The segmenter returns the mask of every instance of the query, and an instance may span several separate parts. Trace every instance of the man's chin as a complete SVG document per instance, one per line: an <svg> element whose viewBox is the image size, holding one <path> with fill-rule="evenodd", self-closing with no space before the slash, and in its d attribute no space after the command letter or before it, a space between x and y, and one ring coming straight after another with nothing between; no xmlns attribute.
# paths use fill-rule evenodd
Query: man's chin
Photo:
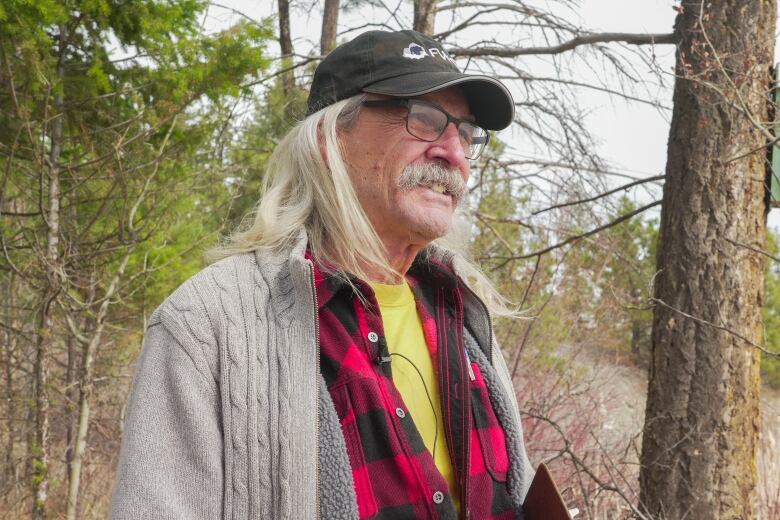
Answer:
<svg viewBox="0 0 780 520"><path fill-rule="evenodd" d="M436 197L417 191L414 196L398 200L395 212L397 229L406 229L414 242L431 242L447 234L452 226L454 219L454 206L448 202L449 198L425 189L424 192L433 193Z"/></svg>
<svg viewBox="0 0 780 520"><path fill-rule="evenodd" d="M415 234L419 239L428 243L443 237L448 234L452 226L452 217L448 221L432 221L420 222L414 227Z"/></svg>

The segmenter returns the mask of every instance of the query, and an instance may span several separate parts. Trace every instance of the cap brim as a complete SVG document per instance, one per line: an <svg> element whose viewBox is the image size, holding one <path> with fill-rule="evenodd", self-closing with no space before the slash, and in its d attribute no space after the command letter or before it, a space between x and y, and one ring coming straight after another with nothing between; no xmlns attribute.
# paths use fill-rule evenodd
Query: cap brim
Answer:
<svg viewBox="0 0 780 520"><path fill-rule="evenodd" d="M412 97L426 94L454 86L460 86L466 97L477 124L489 130L500 130L510 125L514 117L514 104L511 94L503 84L496 79L486 76L469 75L448 71L434 72L429 71L402 75L373 83L363 88L364 92L380 94L397 97Z"/></svg>

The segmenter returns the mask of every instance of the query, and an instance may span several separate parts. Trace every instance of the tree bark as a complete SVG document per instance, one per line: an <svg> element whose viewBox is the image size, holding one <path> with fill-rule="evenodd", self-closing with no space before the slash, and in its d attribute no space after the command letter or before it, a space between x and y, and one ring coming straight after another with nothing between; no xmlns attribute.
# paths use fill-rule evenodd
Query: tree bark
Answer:
<svg viewBox="0 0 780 520"><path fill-rule="evenodd" d="M60 289L62 276L58 251L59 243L61 150L63 142L64 114L64 97L62 85L65 74L65 56L68 39L67 25L61 23L59 30L58 61L54 86L54 114L52 118L50 135L51 145L48 161L48 205L46 213L47 237L43 270L46 279L42 293L36 342L34 368L35 433L34 438L31 487L33 496L32 513L33 520L42 520L47 518L46 504L49 486L49 399L48 392L49 376L48 357L54 341L52 327L52 305Z"/></svg>
<svg viewBox="0 0 780 520"><path fill-rule="evenodd" d="M279 39L282 61L282 69L287 69L293 66L293 47L291 35L290 23L289 0L278 0L279 18ZM286 98L291 99L295 86L295 78L292 69L281 74L282 86ZM291 104L287 104L288 109Z"/></svg>
<svg viewBox="0 0 780 520"><path fill-rule="evenodd" d="M768 0L716 0L706 3L683 1L675 29L681 38L677 53L673 116L670 131L658 254L650 372L640 472L640 503L654 519L700 518L715 519L755 518L756 460L759 429L759 350L750 344L762 344L763 257L755 252L734 244L738 241L763 250L766 232L765 177L765 132L759 127L768 114L767 90L773 53L776 3Z"/></svg>
<svg viewBox="0 0 780 520"><path fill-rule="evenodd" d="M77 516L77 509L83 458L87 445L87 437L90 414L90 401L93 385L93 376L94 354L102 335L103 322L101 321L91 341L85 346L83 354L79 380L79 395L78 418L74 443L68 466L68 490L66 516L66 520L75 520Z"/></svg>
<svg viewBox="0 0 780 520"><path fill-rule="evenodd" d="M3 476L0 482L5 485L10 482L16 482L18 478L14 459L16 420L16 396L14 392L13 361L13 353L16 347L17 335L12 333L10 328L5 328L4 333L5 339L3 347L4 358L3 362L4 368L6 411L7 417L7 429L8 437L6 443L6 449ZM5 287L8 291L8 304L5 322L8 327L13 327L16 323L14 312L15 280L15 274L12 270L8 276Z"/></svg>
<svg viewBox="0 0 780 520"><path fill-rule="evenodd" d="M79 357L79 342L76 334L70 333L67 339L68 345L66 375L66 390L65 395L67 403L66 409L67 425L67 441L65 459L68 470L68 492L66 518L75 518L81 469L80 454L78 454L79 459L77 472L73 469L77 455L77 449L81 416L81 399L80 395L83 367L86 362L82 352L81 363L81 369L77 368L77 361ZM79 320L79 328L86 328L88 319ZM71 517L71 504L73 504L73 516Z"/></svg>
<svg viewBox="0 0 780 520"><path fill-rule="evenodd" d="M69 466L69 485L66 516L66 520L77 520L79 490L84 454L87 447L87 437L91 410L90 401L94 385L94 358L101 341L110 304L118 289L132 253L128 251L117 269L107 289L97 313L91 338L84 346L82 354L82 364L79 379L79 404L78 423L72 457Z"/></svg>
<svg viewBox="0 0 780 520"><path fill-rule="evenodd" d="M322 55L324 56L331 52L336 47L336 39L340 0L325 0L324 7L322 25L320 46Z"/></svg>
<svg viewBox="0 0 780 520"><path fill-rule="evenodd" d="M67 465L70 465L73 457L73 446L75 441L77 422L76 418L75 405L78 396L76 387L77 377L76 363L77 351L77 338L73 335L69 335L67 339L67 362L65 376L65 383L66 417L67 422L65 460Z"/></svg>
<svg viewBox="0 0 780 520"><path fill-rule="evenodd" d="M414 9L413 28L414 30L427 35L432 35L434 30L435 20L437 12L437 6L438 0L414 0Z"/></svg>
<svg viewBox="0 0 780 520"><path fill-rule="evenodd" d="M79 379L80 375L79 366L80 352L78 331L88 327L89 318L79 316L79 312L69 309L66 318L66 322L74 324L77 329L67 336L67 362L65 376L66 421L67 420L65 461L68 468L68 490L72 487L72 473L70 469L72 465L79 421L77 412L79 399ZM80 268L74 268L73 273L76 287L86 288L86 299L88 303L94 302L95 288L94 278L88 280ZM69 208L69 213L67 217L71 222L78 222L78 204L72 204ZM77 257L81 256L78 243L70 243L68 248L71 255ZM94 277L95 274L93 270L90 276Z"/></svg>
<svg viewBox="0 0 780 520"><path fill-rule="evenodd" d="M34 424L33 445L31 449L32 459L31 487L33 496L32 515L32 520L43 520L47 518L46 503L48 497L49 477L49 457L48 448L50 428L49 421L49 399L47 386L49 381L48 356L50 349L52 333L51 301L51 295L45 294L40 309L35 351L34 370Z"/></svg>
<svg viewBox="0 0 780 520"><path fill-rule="evenodd" d="M639 364L641 360L641 336L642 322L636 318L631 321L631 353L635 363Z"/></svg>

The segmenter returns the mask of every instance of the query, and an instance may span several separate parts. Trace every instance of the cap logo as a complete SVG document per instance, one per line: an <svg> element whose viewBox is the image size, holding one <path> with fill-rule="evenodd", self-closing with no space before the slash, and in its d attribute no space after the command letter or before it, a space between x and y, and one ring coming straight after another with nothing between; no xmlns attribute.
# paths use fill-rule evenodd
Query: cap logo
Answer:
<svg viewBox="0 0 780 520"><path fill-rule="evenodd" d="M406 48L404 48L402 56L409 59L421 59L427 56L428 54L424 48L418 44L414 43L410 43Z"/></svg>
<svg viewBox="0 0 780 520"><path fill-rule="evenodd" d="M431 57L438 55L438 57L450 62L456 64L455 60L448 55L444 50L435 47L427 49Z"/></svg>

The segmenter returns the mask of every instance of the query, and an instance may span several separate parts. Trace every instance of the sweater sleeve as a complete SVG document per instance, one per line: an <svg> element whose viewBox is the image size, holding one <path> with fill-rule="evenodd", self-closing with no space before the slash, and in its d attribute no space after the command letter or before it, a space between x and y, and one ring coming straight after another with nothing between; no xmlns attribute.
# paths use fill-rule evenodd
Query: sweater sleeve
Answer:
<svg viewBox="0 0 780 520"><path fill-rule="evenodd" d="M115 520L146 518L196 520L221 518L223 487L223 438L221 430L220 407L216 383L203 357L202 346L190 335L182 333L182 328L167 326L156 312L147 330L127 410L111 510L111 518Z"/></svg>

